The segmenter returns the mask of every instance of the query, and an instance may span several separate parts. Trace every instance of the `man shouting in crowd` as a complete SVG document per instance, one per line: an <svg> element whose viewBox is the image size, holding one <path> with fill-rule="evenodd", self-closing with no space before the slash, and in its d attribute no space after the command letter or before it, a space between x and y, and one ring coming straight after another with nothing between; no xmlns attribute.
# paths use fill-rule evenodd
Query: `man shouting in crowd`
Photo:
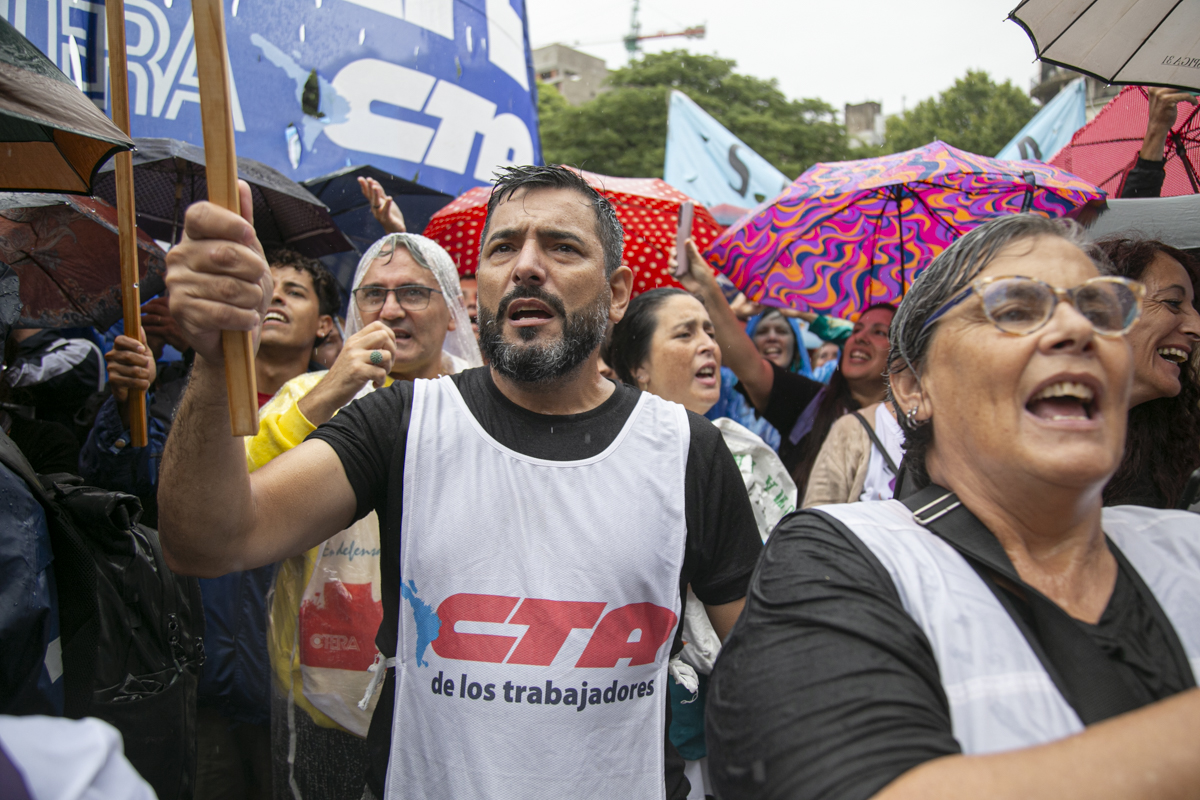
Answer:
<svg viewBox="0 0 1200 800"><path fill-rule="evenodd" d="M679 406L600 377L597 352L609 323L619 321L629 299L633 273L621 263L623 232L611 206L572 171L559 167L518 167L504 172L491 196L477 273L480 341L491 366L433 380L399 381L352 403L300 445L249 476L240 442L230 436L219 331L255 329L271 282L252 228L244 219L206 203L188 210L185 240L168 255L172 310L199 355L162 467L161 532L170 564L182 572L209 575L269 563L306 550L375 509L381 521L383 618L377 642L392 666L368 736L373 756L366 796L428 800L512 798L684 798L689 788L681 760L667 742L668 658L681 647L676 629L689 583L723 639L737 617L761 545L742 479L716 427Z"/></svg>

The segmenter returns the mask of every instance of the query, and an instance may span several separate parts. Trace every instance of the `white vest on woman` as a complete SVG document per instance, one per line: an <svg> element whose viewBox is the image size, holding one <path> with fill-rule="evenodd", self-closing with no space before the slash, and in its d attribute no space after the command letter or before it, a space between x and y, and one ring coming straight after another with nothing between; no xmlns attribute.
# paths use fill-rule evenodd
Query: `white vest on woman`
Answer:
<svg viewBox="0 0 1200 800"><path fill-rule="evenodd" d="M616 439L600 454L581 461L549 461L526 456L501 445L481 427L450 378L416 381L405 459L400 567L402 584L396 664L396 699L385 797L418 800L491 800L495 798L573 798L657 800L665 795L664 746L668 659L681 608L679 583L686 541L684 488L690 429L684 408L644 392Z"/></svg>
<svg viewBox="0 0 1200 800"><path fill-rule="evenodd" d="M1012 618L970 564L952 546L914 521L911 511L898 500L825 506L818 509L841 522L873 552L891 577L906 612L919 625L932 646L950 708L953 731L965 754L983 754L1032 746L1069 736L1084 729L1079 717L1063 697ZM1148 585L1177 633L1195 674L1200 672L1200 516L1184 511L1162 511L1133 506L1103 509L1103 529Z"/></svg>

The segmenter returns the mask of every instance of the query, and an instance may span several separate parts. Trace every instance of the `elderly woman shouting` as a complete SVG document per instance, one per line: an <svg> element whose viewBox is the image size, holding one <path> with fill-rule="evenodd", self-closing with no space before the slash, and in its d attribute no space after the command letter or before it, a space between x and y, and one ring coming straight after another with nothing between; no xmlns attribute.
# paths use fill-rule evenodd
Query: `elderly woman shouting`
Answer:
<svg viewBox="0 0 1200 800"><path fill-rule="evenodd" d="M990 222L960 239L932 264L909 291L891 327L890 386L918 491L904 500L834 505L793 514L775 529L758 564L745 609L715 668L707 699L710 771L721 798L1103 798L1200 798L1200 698L1193 672L1200 664L1200 518L1186 512L1102 506L1102 489L1121 461L1133 372L1131 349L1124 336L1140 316L1142 285L1121 277L1103 277L1077 239L1077 229L1025 214Z"/></svg>

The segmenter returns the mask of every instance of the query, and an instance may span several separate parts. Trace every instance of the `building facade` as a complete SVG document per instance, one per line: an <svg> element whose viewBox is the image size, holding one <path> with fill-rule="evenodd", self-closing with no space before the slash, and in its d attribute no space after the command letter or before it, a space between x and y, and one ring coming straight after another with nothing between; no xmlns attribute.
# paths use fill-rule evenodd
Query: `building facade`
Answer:
<svg viewBox="0 0 1200 800"><path fill-rule="evenodd" d="M606 90L605 82L608 72L605 61L561 44L552 44L532 51L535 73L541 82L555 87L570 105L579 105L593 99L599 94Z"/></svg>

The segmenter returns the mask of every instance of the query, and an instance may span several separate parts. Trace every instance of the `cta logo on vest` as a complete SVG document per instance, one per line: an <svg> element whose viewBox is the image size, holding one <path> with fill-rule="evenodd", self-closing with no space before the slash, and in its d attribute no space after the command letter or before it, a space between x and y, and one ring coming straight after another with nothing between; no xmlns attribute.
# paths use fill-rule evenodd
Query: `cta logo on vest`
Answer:
<svg viewBox="0 0 1200 800"><path fill-rule="evenodd" d="M445 598L433 614L428 605L415 596L415 588L410 585L401 594L412 604L418 629L417 658L419 665L427 645L441 658L468 661L549 667L559 654L572 630L592 630L582 653L573 666L580 668L612 668L627 657L631 666L653 663L661 646L667 642L675 628L677 617L672 610L649 603L635 603L605 611L608 604L603 602L569 601L461 593ZM526 632L517 636L462 632L455 629L458 622L475 623L496 623L527 626ZM422 627L430 636L422 636Z"/></svg>

